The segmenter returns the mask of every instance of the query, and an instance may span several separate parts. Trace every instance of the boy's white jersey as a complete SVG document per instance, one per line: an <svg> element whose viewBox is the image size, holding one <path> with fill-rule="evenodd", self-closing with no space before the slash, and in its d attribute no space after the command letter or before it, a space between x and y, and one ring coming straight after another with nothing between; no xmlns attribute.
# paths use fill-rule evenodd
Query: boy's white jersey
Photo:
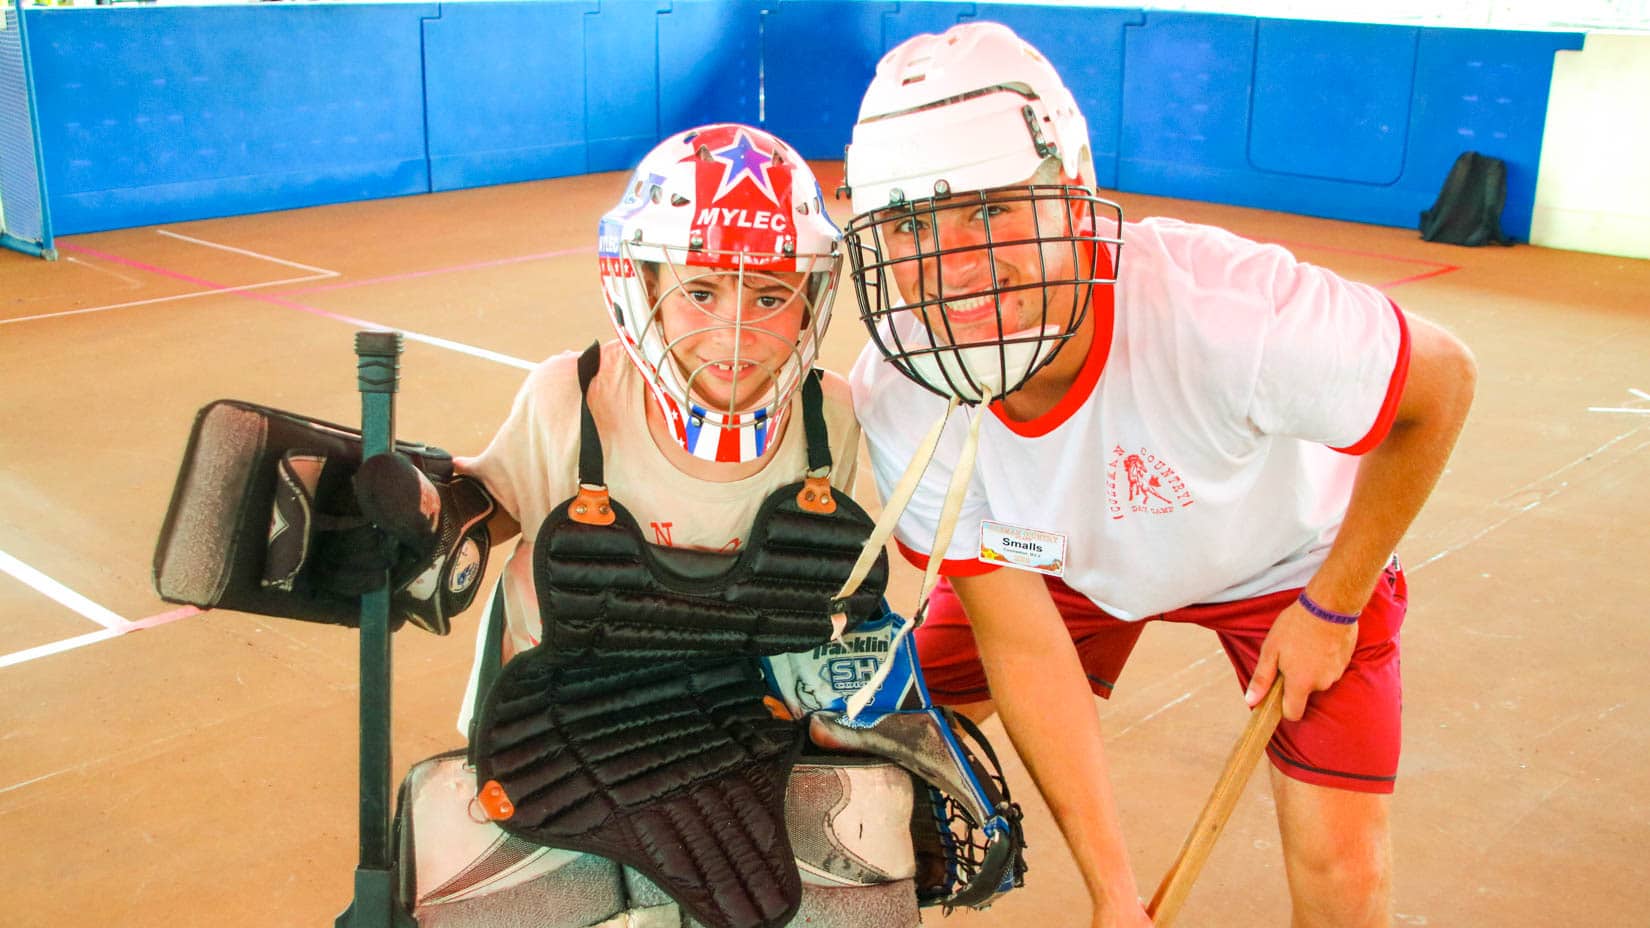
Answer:
<svg viewBox="0 0 1650 928"><path fill-rule="evenodd" d="M758 510L774 490L802 479L808 467L801 395L794 396L780 443L768 451L768 462L755 475L729 482L711 482L688 476L676 468L653 441L646 419L647 389L641 375L616 340L602 345L600 371L589 389L590 408L603 447L604 475L611 497L632 514L650 543L733 553L744 544ZM522 526L521 538L504 567L506 624L502 661L539 643L542 630L531 560L538 529L549 513L576 494L580 428L580 394L577 370L578 353L568 352L546 359L528 374L504 423L479 457L458 459L458 469L482 480L502 508L512 514ZM833 459L832 485L851 495L856 470L859 435L846 382L827 371L823 381L824 410ZM466 733L474 696L475 672L458 726ZM486 624L483 618L477 636L477 664Z"/></svg>
<svg viewBox="0 0 1650 928"><path fill-rule="evenodd" d="M909 557L921 564L931 552L940 507L965 436L968 415L984 414L977 462L943 570L952 575L982 572L982 529L999 549L1003 538L1030 538L1063 556L1043 567L1120 619L1136 620L1195 603L1230 601L1302 585L1320 565L1344 515L1357 465L1357 455L1379 443L1390 426L1407 368L1408 338L1402 314L1380 291L1295 260L1283 247L1255 243L1222 230L1164 219L1125 224L1118 283L1096 291L1094 343L1078 381L1054 410L1031 422L1010 422L996 411L957 410L894 536ZM947 402L903 377L868 343L849 378L882 499L903 473L920 438L942 413Z"/></svg>

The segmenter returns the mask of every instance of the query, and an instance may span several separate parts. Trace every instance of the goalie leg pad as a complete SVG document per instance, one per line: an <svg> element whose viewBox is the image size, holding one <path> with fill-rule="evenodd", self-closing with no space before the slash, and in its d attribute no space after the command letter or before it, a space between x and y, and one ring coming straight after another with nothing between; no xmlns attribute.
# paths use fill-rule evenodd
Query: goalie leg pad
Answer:
<svg viewBox="0 0 1650 928"><path fill-rule="evenodd" d="M869 758L816 758L793 767L785 796L786 826L804 886L853 888L889 883L912 878L916 867L908 825L911 816L913 791L910 776L895 764Z"/></svg>
<svg viewBox="0 0 1650 928"><path fill-rule="evenodd" d="M627 907L618 865L597 856L542 847L508 834L477 813L474 773L466 764L463 750L431 757L415 765L402 783L396 826L402 902L424 928L528 924L541 928L585 928L616 916Z"/></svg>

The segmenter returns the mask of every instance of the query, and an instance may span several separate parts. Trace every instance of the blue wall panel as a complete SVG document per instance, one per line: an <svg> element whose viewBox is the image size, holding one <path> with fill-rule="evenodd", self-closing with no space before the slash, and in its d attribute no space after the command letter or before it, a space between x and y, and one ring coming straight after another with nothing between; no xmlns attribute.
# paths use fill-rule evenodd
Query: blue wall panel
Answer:
<svg viewBox="0 0 1650 928"><path fill-rule="evenodd" d="M669 10L669 3L608 1L600 4L598 12L586 16L584 42L586 135L588 140L587 171L594 172L630 169L659 139L658 21L660 12Z"/></svg>
<svg viewBox="0 0 1650 928"><path fill-rule="evenodd" d="M1262 19L1258 24L1249 159L1256 170L1367 184L1392 184L1403 172L1419 29L1367 25Z"/></svg>
<svg viewBox="0 0 1650 928"><path fill-rule="evenodd" d="M794 146L807 159L840 160L857 116L860 97L874 74L876 64L884 52L884 15L898 9L896 3L844 3L839 0L783 0L771 6L765 23L766 127Z"/></svg>
<svg viewBox="0 0 1650 928"><path fill-rule="evenodd" d="M428 154L432 190L442 190L578 174L587 172L585 25L588 13L596 12L597 4L580 0L540 0L520 3L457 3L442 5L439 17L424 24L425 99L428 123Z"/></svg>
<svg viewBox="0 0 1650 928"><path fill-rule="evenodd" d="M978 18L1005 21L1050 57L1072 88L1089 121L1099 183L1113 188L1414 228L1458 153L1472 148L1509 162L1505 232L1527 238L1554 51L1581 47L1582 35L1323 23L1121 9L825 0L514 0L496 3L287 5L30 11L30 41L51 210L60 234L630 167L663 134L712 121L762 122L813 159L839 159L876 63L888 48L911 35Z"/></svg>
<svg viewBox="0 0 1650 928"><path fill-rule="evenodd" d="M379 5L56 10L30 18L30 43L39 99L40 126L54 228L63 234L426 191L418 17L435 13L434 5Z"/></svg>
<svg viewBox="0 0 1650 928"><path fill-rule="evenodd" d="M1153 14L1127 40L1120 189L1411 228L1434 199L1453 159L1469 148L1509 161L1509 187L1502 228L1511 237L1527 239L1554 51L1580 47L1582 35L1288 22L1202 15ZM1401 93L1406 62L1413 61L1412 89ZM1318 53L1328 47L1335 54L1321 61Z"/></svg>
<svg viewBox="0 0 1650 928"><path fill-rule="evenodd" d="M715 122L738 122L756 126L760 121L760 79L762 68L762 7L760 0L677 0L668 12L658 15L658 136Z"/></svg>
<svg viewBox="0 0 1650 928"><path fill-rule="evenodd" d="M1398 225L1416 225L1416 211L1430 206L1453 161L1461 151L1472 149L1508 162L1508 196L1502 219L1503 232L1522 241L1528 238L1555 52L1582 48L1583 34L1432 28L1422 30L1418 47L1416 86L1405 184L1412 188L1410 216Z"/></svg>
<svg viewBox="0 0 1650 928"><path fill-rule="evenodd" d="M1191 14L1150 14L1143 25L1127 29L1119 174L1119 189L1201 199L1216 199L1233 184L1233 177L1249 173L1245 152L1255 44L1255 20L1250 18Z"/></svg>

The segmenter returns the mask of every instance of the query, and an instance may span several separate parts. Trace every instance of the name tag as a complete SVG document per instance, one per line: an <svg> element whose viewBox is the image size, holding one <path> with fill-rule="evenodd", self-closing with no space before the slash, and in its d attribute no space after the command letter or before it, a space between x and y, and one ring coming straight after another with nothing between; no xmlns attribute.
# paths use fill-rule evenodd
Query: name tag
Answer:
<svg viewBox="0 0 1650 928"><path fill-rule="evenodd" d="M981 522L981 534L979 558L982 562L1017 568L1063 578L1066 557L1066 538L1064 534L1043 531L986 520Z"/></svg>

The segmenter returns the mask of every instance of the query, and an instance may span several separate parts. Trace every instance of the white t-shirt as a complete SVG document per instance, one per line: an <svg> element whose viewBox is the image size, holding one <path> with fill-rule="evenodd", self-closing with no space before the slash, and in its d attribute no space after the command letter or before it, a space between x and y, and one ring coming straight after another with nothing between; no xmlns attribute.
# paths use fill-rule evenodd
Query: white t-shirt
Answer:
<svg viewBox="0 0 1650 928"><path fill-rule="evenodd" d="M743 544L757 512L774 489L802 480L808 467L800 392L793 400L784 433L759 473L733 482L706 482L681 473L655 444L646 422L647 386L617 340L602 346L600 371L588 391L591 411L603 448L604 476L612 499L627 508L653 544L733 552ZM507 623L503 643L503 661L539 643L541 628L531 558L538 529L549 513L576 494L580 427L580 398L576 352L551 357L532 370L516 396L511 412L481 456L458 459L458 469L481 480L496 499L522 525L522 535L503 572ZM856 470L859 434L846 381L827 371L822 386L833 464L831 484L851 495ZM474 696L475 669L458 726L466 733ZM477 664L479 668L486 621L481 621L477 639Z"/></svg>
<svg viewBox="0 0 1650 928"><path fill-rule="evenodd" d="M1195 603L1234 601L1304 584L1320 564L1341 523L1360 454L1381 441L1390 425L1407 367L1407 331L1399 310L1379 291L1296 260L1282 247L1258 244L1219 229L1161 218L1125 225L1118 283L1096 291L1094 346L1074 387L1056 408L1033 422L1015 423L986 411L974 474L942 570L951 575L979 574L995 565L980 560L982 538L1029 538L1060 555L1048 570L1119 619L1137 620ZM908 465L917 442L944 410L945 400L908 381L869 344L850 374L856 411L865 432L879 492L885 498ZM894 535L910 560L926 564L946 488L963 444L969 410L958 409Z"/></svg>

